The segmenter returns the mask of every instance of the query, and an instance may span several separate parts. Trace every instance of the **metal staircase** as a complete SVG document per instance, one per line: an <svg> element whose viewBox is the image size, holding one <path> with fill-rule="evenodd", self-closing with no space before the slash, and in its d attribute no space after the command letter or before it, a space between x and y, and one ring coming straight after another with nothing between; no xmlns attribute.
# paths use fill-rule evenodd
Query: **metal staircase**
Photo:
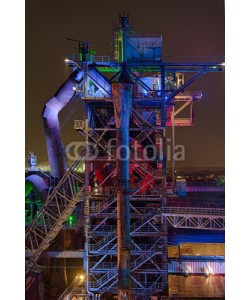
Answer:
<svg viewBox="0 0 250 300"><path fill-rule="evenodd" d="M108 153L108 155L109 155L114 158L115 156L108 150L106 142L102 139L102 137L97 134L95 130L90 127L87 127L84 121L82 120L75 120L74 123L74 128L82 134L82 135L92 139L95 143Z"/></svg>
<svg viewBox="0 0 250 300"><path fill-rule="evenodd" d="M76 289L81 285L83 284L84 280L84 279L83 275L77 275L70 284L65 290L62 294L58 299L59 300L67 300L71 297L76 293Z"/></svg>
<svg viewBox="0 0 250 300"><path fill-rule="evenodd" d="M142 293L138 293L142 296L144 296L144 300L145 299L150 295L156 292L160 292L162 289L162 284L157 281L155 282L151 285L148 287L147 287L140 292Z"/></svg>
<svg viewBox="0 0 250 300"><path fill-rule="evenodd" d="M102 255L102 258L97 262L91 264L90 271L93 274L100 275L106 273L94 281L90 283L91 292L100 291L104 292L113 290L113 289L117 282L117 267L115 263L106 263L101 261L109 255L117 254L117 244L111 243L117 238L117 231L115 230L107 235L96 244L90 245L90 254L95 255ZM165 250L161 245L162 237L158 237L154 244L149 247L144 247L147 245L137 245L132 239L131 251L132 255L136 255L136 256L131 263L131 272L137 272L138 269L149 261L151 262L151 265L155 265L155 270L157 267L157 265L152 259L154 256L159 255ZM147 224L154 226L151 222L156 216L160 214L160 210L154 209L156 210L151 210L136 221L131 225L131 237L134 234L143 232L150 235L150 226L147 226ZM138 290L138 284L136 280L132 278L133 284ZM103 272L103 266L105 266L106 272Z"/></svg>
<svg viewBox="0 0 250 300"><path fill-rule="evenodd" d="M98 291L102 288L102 291L107 290L109 289L109 285L110 281L116 278L116 279L113 283L113 284L117 282L117 267L116 265L115 267L111 269L104 275L96 281L90 283L90 286L93 291ZM131 263L131 271L132 273L137 269L144 264L154 256L159 253L162 252L162 249L159 249L157 245L155 244L147 251L142 254Z"/></svg>
<svg viewBox="0 0 250 300"><path fill-rule="evenodd" d="M28 272L34 268L42 252L46 250L57 235L68 218L72 213L77 203L83 201L84 191L84 179L74 172L75 168L85 155L86 151L84 149L69 169L63 176L33 220L26 230L25 235L26 250L32 254L27 261L25 271Z"/></svg>
<svg viewBox="0 0 250 300"><path fill-rule="evenodd" d="M109 157L115 159L115 155L108 150L107 144L103 138L99 135L97 134L95 130L91 128L87 128L84 121L82 120L75 120L74 124L74 128L82 134L90 138L96 143L111 156ZM136 159L134 159L131 156L130 161L134 164L135 168L154 177L161 178L164 176L164 170L160 169L154 169L148 162L144 161L143 162L143 163L138 164ZM142 142L147 136L150 131L153 129L148 127L132 141L130 143L130 149L131 153L135 155L135 150L133 146L135 140ZM149 123L146 124L148 124L152 127Z"/></svg>
<svg viewBox="0 0 250 300"><path fill-rule="evenodd" d="M89 212L91 215L95 215L101 213L103 211L107 211L107 210L112 204L116 202L115 194L112 194L106 198L95 206L91 207L90 208Z"/></svg>
<svg viewBox="0 0 250 300"><path fill-rule="evenodd" d="M104 287L106 285L113 279L116 277L117 277L117 266L107 272L106 274L96 281L90 283L90 287L93 291L97 291Z"/></svg>
<svg viewBox="0 0 250 300"><path fill-rule="evenodd" d="M116 229L107 235L97 243L95 244L90 244L90 252L95 253L99 253L97 252L101 250L104 249L102 248L107 246L116 239L117 235L117 229ZM150 211L150 212L146 214L141 218L135 222L131 225L131 234L132 234L138 230L143 226L149 222L157 213L157 211L153 210Z"/></svg>
<svg viewBox="0 0 250 300"><path fill-rule="evenodd" d="M160 209L149 210L144 207L135 208L131 206L133 214L131 216L137 220L131 225L131 253L132 257L131 270L132 273L131 282L133 289L137 294L141 294L146 290L150 293L161 290L161 279L163 267L158 261L164 251L163 245L164 245L163 237L164 226L155 223L153 219L161 214ZM100 196L92 199L101 202L91 207L89 212L92 217L101 219L100 224L93 224L90 231L92 240L89 244L90 270L91 278L89 284L91 292L115 292L117 281L117 267L112 256L117 254L117 231L114 225L105 225L111 220L116 218L116 198L114 193L103 200ZM156 180L161 181L164 176L164 170L160 169L155 169L151 163L137 155L136 143L141 144L147 137L151 141L150 134L157 129L144 118L136 110L134 114L141 132L129 143L130 151L130 161L134 169L141 178L142 181L147 173L153 178L146 183L151 189L152 195L158 199L162 197L163 192L163 188ZM84 136L93 141L99 148L107 153L109 159L116 161L116 154L108 148L104 135L108 129L104 127L101 134L90 127L82 120L76 120L73 127ZM143 236L150 238L154 245L140 245L138 238ZM142 275L147 277L147 282L142 284L140 278ZM156 278L157 284L150 282L151 274ZM153 272L149 269L149 265L154 268ZM101 266L105 266L106 270L105 273ZM139 212L142 208L143 213Z"/></svg>
<svg viewBox="0 0 250 300"><path fill-rule="evenodd" d="M106 79L100 72L93 68L94 69L88 69L87 74L88 77L104 92L105 96L110 97L112 93L112 89L110 84Z"/></svg>
<svg viewBox="0 0 250 300"><path fill-rule="evenodd" d="M127 215L131 233L124 231L131 240L124 266L128 269L131 280L131 287L128 298L148 300L154 295L158 298L167 293L168 271L168 223L177 228L224 229L224 213L218 210L216 215L207 210L172 207L167 205L166 162L167 143L166 126L175 125L171 118L182 111L195 100L193 96L183 92L190 84L207 72L220 72L225 69L222 61L202 63L161 61L162 47L161 36L135 36L128 15L125 11L119 15L120 26L114 26L114 63L101 57L92 58L92 51L88 51L88 42L79 41L79 60L65 60L72 68L80 71L78 84L70 88L84 100L84 121L75 121L75 127L84 137L85 144L93 145L94 150L98 150L98 156L95 161L94 154L85 164L85 173L82 179L75 171L76 166L86 153L81 154L55 187L26 231L26 247L28 252L27 259L26 272L38 270L37 263L42 252L48 248L74 210L75 206L81 201L80 209L81 215L77 222L76 234L72 235L77 241L74 246L79 249L74 255L79 259L83 259L83 266L86 276L85 292L81 285L83 280L77 275L58 300L80 299L97 299L93 292L105 293L112 291L115 295L119 289L119 298L124 298L121 281L117 287L117 256L124 252L117 251L117 238L116 219L123 220L122 214L131 211ZM129 144L130 149L129 168L115 168L118 152L111 150L107 139L115 136L118 127L113 117L114 113L112 86L116 81L126 85L128 75L133 83L132 110L127 119L132 118L131 128L124 128L124 133L133 139ZM126 195L125 201L131 205L124 210L117 209L116 195L118 189ZM186 126L192 124L192 118L179 118L178 126ZM178 96L186 103L174 111L173 106ZM196 73L184 83L183 73ZM126 100L121 89L118 96L122 98L122 105L126 105ZM127 174L125 184L120 179L123 172ZM150 149L145 146L156 147L156 153ZM149 157L142 155L141 149L145 150ZM118 140L115 147L123 146ZM202 190L195 186L192 191ZM130 260L131 275L127 261ZM62 277L62 270L56 270ZM108 76L103 76L104 72L109 72ZM93 192L88 191L94 186ZM68 253L67 259L72 254ZM96 188L100 180L100 186ZM110 298L108 294L104 298Z"/></svg>
<svg viewBox="0 0 250 300"><path fill-rule="evenodd" d="M154 244L149 250L145 252L136 259L131 263L131 270L132 272L139 268L141 266L149 260L154 256L159 253L161 253L163 249L159 249L158 245L156 244Z"/></svg>
<svg viewBox="0 0 250 300"><path fill-rule="evenodd" d="M105 97L110 97L112 93L112 89L110 84L106 79L98 70L93 67L88 67L87 71L85 68L85 70L76 62L75 61L66 59L66 63L73 68L77 68L78 70L82 72L101 90ZM78 90L81 91L81 88Z"/></svg>

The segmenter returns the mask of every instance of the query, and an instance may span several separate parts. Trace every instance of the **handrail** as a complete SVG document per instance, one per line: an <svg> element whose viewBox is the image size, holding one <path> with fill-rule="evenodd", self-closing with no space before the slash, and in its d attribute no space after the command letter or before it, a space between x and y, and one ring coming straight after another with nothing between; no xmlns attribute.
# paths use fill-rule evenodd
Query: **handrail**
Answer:
<svg viewBox="0 0 250 300"><path fill-rule="evenodd" d="M77 287L82 284L84 280L83 276L82 276L78 274L73 280L70 284L61 295L58 299L59 300L64 300L66 296L70 296L76 287Z"/></svg>
<svg viewBox="0 0 250 300"><path fill-rule="evenodd" d="M225 216L225 209L203 208L198 208L192 207L194 208L189 207L185 208L186 207L162 207L162 213L168 215L193 215L198 216L196 215L203 216Z"/></svg>

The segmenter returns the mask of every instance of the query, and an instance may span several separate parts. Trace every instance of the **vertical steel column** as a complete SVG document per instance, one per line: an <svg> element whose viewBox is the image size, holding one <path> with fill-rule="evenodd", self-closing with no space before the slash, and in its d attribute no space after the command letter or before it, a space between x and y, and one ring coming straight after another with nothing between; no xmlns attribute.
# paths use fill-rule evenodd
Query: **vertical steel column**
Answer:
<svg viewBox="0 0 250 300"><path fill-rule="evenodd" d="M89 228L90 224L89 209L90 206L89 201L88 188L89 190L89 162L88 157L85 157L84 161L85 165L85 170L84 174L85 180L85 191L84 206L83 210L84 216L84 242L83 263L83 268L85 275L85 279L86 293L89 293ZM88 116L89 118L88 111L88 101L84 99L84 118L83 116L85 130L89 131L88 130L89 125ZM87 87L87 77L86 73L87 65L85 62L83 66L85 72L84 73L84 96L87 97L88 90ZM88 147L88 137L89 136L85 135L84 140L84 147ZM86 152L89 153L89 151Z"/></svg>
<svg viewBox="0 0 250 300"><path fill-rule="evenodd" d="M112 85L114 109L116 122L117 134L117 212L117 226L118 260L118 300L131 299L130 267L130 206L129 183L129 125L132 102L132 91L133 85L130 83L113 83Z"/></svg>
<svg viewBox="0 0 250 300"><path fill-rule="evenodd" d="M161 69L161 95L162 99L161 104L161 127L163 128L162 141L162 149L163 153L162 158L162 167L165 172L165 174L163 182L163 191L167 190L166 189L166 167L167 169L166 162L166 120L166 102L165 83L165 69L163 66Z"/></svg>
<svg viewBox="0 0 250 300"><path fill-rule="evenodd" d="M132 93L133 85L130 80L127 70L126 64L127 58L127 42L129 25L128 20L128 14L124 13L119 15L119 20L121 25L122 35L122 64L123 62L122 71L119 80L119 82L112 84L112 88L114 108L117 132L117 159L116 163L117 171L117 227L118 261L118 300L132 299L131 298L130 267L130 206L129 183L129 125L132 102Z"/></svg>
<svg viewBox="0 0 250 300"><path fill-rule="evenodd" d="M119 14L119 20L121 25L122 33L122 51L121 60L122 62L126 62L127 60L127 41L129 25L129 21L128 14L126 13L121 13L123 14Z"/></svg>
<svg viewBox="0 0 250 300"><path fill-rule="evenodd" d="M172 115L172 121L171 119L172 123L172 185L173 193L175 193L175 152L174 154L175 148L175 130L174 119L175 121L174 117L175 107L173 104Z"/></svg>
<svg viewBox="0 0 250 300"><path fill-rule="evenodd" d="M163 128L163 148L162 146L163 152L163 157L162 166L164 171L165 169L165 175L162 182L163 188L162 201L162 205L165 206L167 205L166 185L167 167L167 160L166 141L167 143L166 134L166 104L167 102L165 88L165 68L161 66L161 95L162 99L161 108L161 125ZM166 233L164 237L164 249L165 249L162 255L162 259L163 269L167 271L168 263L167 265L168 259L167 249L168 245L167 228L167 223L166 218L161 218L162 220L162 224ZM162 275L162 279L163 289L165 291L167 291L168 281L168 277L167 272Z"/></svg>

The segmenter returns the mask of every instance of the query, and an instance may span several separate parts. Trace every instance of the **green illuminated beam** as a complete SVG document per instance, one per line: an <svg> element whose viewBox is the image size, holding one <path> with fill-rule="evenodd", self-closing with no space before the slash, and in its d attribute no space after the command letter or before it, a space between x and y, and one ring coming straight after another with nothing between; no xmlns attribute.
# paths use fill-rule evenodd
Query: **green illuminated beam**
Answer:
<svg viewBox="0 0 250 300"><path fill-rule="evenodd" d="M120 40L121 44L121 62L124 62L125 58L124 57L124 41L123 43L124 39L123 38L124 34L121 30L121 36Z"/></svg>
<svg viewBox="0 0 250 300"><path fill-rule="evenodd" d="M142 67L138 68L130 67L129 69L133 72L139 72L141 73L146 72L158 72L160 71L160 67ZM119 67L115 67L117 68L112 67L108 67L96 66L97 70L104 73L116 73L120 71L122 69Z"/></svg>
<svg viewBox="0 0 250 300"><path fill-rule="evenodd" d="M31 182L27 181L25 183L25 197L27 197L32 190L35 190L36 194L39 194L38 190L36 188Z"/></svg>

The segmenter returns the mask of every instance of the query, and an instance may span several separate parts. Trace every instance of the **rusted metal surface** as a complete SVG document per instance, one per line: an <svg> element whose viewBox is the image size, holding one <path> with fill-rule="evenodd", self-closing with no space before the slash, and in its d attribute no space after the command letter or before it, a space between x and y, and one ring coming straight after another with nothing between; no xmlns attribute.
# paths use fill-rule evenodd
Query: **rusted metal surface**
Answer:
<svg viewBox="0 0 250 300"><path fill-rule="evenodd" d="M208 297L212 297L225 298L225 277L220 275L211 275L207 277L203 275L195 275L185 277L181 275L169 275L169 296L188 297L197 297L201 298Z"/></svg>
<svg viewBox="0 0 250 300"><path fill-rule="evenodd" d="M177 246L169 246L168 249L168 257L171 258L178 258L179 256L179 247Z"/></svg>
<svg viewBox="0 0 250 300"><path fill-rule="evenodd" d="M180 252L180 256L224 256L225 254L225 244L209 243L183 243L179 245Z"/></svg>

